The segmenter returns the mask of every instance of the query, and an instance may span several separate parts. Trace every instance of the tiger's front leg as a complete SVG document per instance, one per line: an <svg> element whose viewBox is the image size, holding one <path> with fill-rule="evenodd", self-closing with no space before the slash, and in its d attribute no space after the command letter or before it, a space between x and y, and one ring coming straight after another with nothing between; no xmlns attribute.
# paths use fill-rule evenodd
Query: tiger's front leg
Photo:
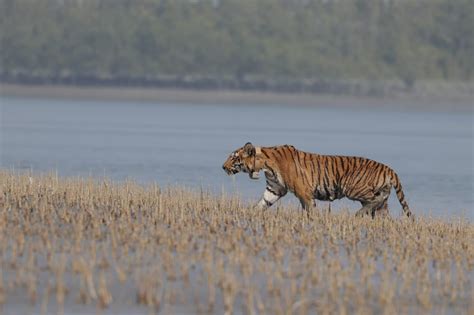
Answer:
<svg viewBox="0 0 474 315"><path fill-rule="evenodd" d="M275 190L268 186L267 186L262 197L256 206L259 209L264 210L270 207L282 197L287 193L286 189L283 189Z"/></svg>

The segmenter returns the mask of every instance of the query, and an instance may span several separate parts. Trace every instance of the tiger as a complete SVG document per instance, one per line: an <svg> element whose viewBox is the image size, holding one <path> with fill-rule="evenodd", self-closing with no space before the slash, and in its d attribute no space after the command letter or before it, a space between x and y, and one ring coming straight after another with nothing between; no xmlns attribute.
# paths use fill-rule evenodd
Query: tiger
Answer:
<svg viewBox="0 0 474 315"><path fill-rule="evenodd" d="M301 151L290 145L284 145L269 147L259 147L247 142L244 146L232 152L223 165L224 170L229 176L240 172L247 173L251 179L258 180L260 171L264 172L266 179L266 187L262 197L256 205L258 209L267 209L290 191L297 197L308 216L315 200L332 201L346 197L351 200L360 202L362 207L356 212L356 216L362 216L369 215L373 217L377 214L388 215L388 200L392 186L395 190L397 197L402 207L404 214L408 217L412 216L398 176L394 170L379 162L363 157L331 155L323 155Z"/></svg>

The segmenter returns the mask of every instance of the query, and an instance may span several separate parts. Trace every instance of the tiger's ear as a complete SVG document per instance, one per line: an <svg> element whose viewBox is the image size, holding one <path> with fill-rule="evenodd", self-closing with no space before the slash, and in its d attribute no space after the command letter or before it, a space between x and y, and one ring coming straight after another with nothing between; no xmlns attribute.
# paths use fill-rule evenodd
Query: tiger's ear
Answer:
<svg viewBox="0 0 474 315"><path fill-rule="evenodd" d="M244 146L243 148L245 153L249 156L254 156L256 154L256 150L254 146L249 142L247 142Z"/></svg>

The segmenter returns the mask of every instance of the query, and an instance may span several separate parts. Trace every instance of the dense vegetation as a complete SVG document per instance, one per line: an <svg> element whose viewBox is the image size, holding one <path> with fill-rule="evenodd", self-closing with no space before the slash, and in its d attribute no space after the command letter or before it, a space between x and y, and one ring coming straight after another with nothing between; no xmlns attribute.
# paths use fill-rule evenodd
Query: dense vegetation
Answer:
<svg viewBox="0 0 474 315"><path fill-rule="evenodd" d="M347 1L325 0L119 0L112 1L54 0L31 1L27 0L0 0L1 77L3 81L21 81L48 82L174 85L188 85L196 87L276 88L280 86L290 90L315 87L328 82L353 82L357 80L379 80L403 82L405 86L412 86L417 79L460 81L473 79L474 69L473 0L361 0Z"/></svg>

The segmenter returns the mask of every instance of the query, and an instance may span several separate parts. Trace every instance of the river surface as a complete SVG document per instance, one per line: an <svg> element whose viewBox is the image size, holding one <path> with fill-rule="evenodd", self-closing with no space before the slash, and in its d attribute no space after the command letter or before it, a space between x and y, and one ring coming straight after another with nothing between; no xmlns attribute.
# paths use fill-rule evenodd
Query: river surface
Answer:
<svg viewBox="0 0 474 315"><path fill-rule="evenodd" d="M222 164L231 151L250 141L256 145L269 146L280 144L291 144L302 150L324 154L364 156L383 162L397 171L401 179L408 202L414 213L446 218L461 216L474 219L473 166L473 111L411 110L372 106L352 108L347 107L239 104L234 105L150 103L38 99L1 97L0 168L19 171L56 172L61 176L81 176L106 177L117 181L132 179L144 184L155 182L161 185L183 185L193 188L205 187L217 193L238 194L250 202L257 201L266 186L264 180L252 181L245 175L227 176L222 169ZM348 200L335 202L332 209L337 211L344 208L354 211L359 208L359 204ZM401 210L393 190L389 205L393 215L398 216ZM297 204L295 197L285 197L283 202ZM323 208L328 203L320 203Z"/></svg>

